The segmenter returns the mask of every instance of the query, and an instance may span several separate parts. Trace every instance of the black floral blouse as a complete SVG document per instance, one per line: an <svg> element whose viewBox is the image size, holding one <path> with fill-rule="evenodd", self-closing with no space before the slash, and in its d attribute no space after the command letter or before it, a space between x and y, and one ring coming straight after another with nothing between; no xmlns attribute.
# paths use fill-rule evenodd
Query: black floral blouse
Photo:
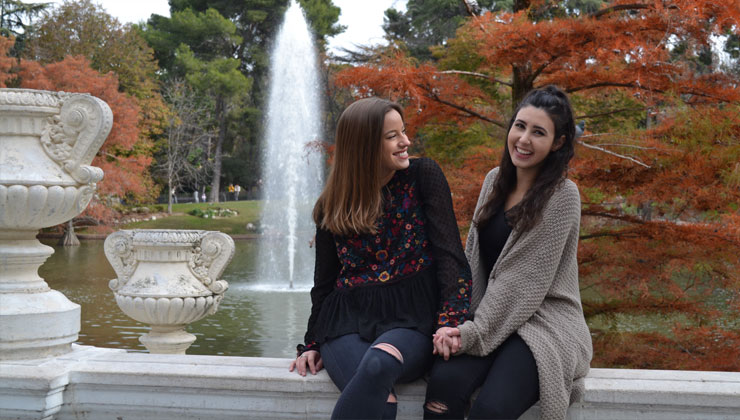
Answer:
<svg viewBox="0 0 740 420"><path fill-rule="evenodd" d="M299 347L299 352L317 348L328 339L350 333L358 333L366 341L373 341L384 332L394 328L413 328L430 336L437 327L459 325L467 319L470 303L471 273L463 251L459 232L454 215L449 187L442 171L432 159L411 159L409 168L396 172L384 189L384 213L378 221L378 234L339 236L321 228L317 228L314 285L311 291L312 307L305 339L307 345Z"/></svg>

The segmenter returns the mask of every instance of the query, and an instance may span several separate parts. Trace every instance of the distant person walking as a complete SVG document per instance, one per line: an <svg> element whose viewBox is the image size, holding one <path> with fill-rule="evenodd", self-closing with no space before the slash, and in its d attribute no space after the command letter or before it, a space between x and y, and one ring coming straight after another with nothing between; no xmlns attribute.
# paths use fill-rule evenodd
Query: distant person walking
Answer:
<svg viewBox="0 0 740 420"><path fill-rule="evenodd" d="M238 183L234 188L234 200L237 201L239 200L239 196L241 189L240 185Z"/></svg>

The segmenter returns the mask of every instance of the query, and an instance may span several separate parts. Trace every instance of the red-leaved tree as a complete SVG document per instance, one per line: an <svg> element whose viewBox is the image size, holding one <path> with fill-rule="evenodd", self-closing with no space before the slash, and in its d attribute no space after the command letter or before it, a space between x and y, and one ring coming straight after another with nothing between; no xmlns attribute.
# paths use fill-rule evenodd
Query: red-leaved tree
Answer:
<svg viewBox="0 0 740 420"><path fill-rule="evenodd" d="M516 0L513 11L472 16L445 45L434 50L437 61L419 63L398 48L390 48L368 64L348 68L336 74L336 82L359 96L380 95L404 102L409 130L417 139L417 150L440 160L450 181L457 215L463 232L467 229L483 177L497 162L511 111L528 90L553 83L570 92L578 119L586 121L586 133L580 140L568 175L579 184L583 205L582 233L579 252L581 286L585 312L594 335L595 353L594 366L728 370L740 369L740 221L740 104L740 79L709 61L713 37L740 33L740 3L709 0L609 0L595 13L563 12L559 3L546 0Z"/></svg>

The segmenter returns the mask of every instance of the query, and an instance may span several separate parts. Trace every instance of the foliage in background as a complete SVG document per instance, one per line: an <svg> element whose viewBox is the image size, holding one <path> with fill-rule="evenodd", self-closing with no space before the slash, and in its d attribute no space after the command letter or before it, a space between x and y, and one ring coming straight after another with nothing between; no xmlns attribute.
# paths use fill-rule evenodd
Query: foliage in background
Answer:
<svg viewBox="0 0 740 420"><path fill-rule="evenodd" d="M99 183L97 197L81 217L94 223L111 220L114 215L111 204L120 199L132 201L149 201L156 197L159 188L152 180L149 174L153 150L153 139L161 135L166 106L160 94L156 76L158 69L151 49L133 26L123 25L89 0L73 2L68 1L56 7L32 5L37 19L21 28L25 30L22 48L3 38L0 66L5 86L9 83L16 87L72 92L89 93L106 101L113 111L114 121L112 131L93 162L105 171L105 179ZM9 59L6 54L12 54L20 51L21 60Z"/></svg>
<svg viewBox="0 0 740 420"><path fill-rule="evenodd" d="M223 155L221 183L234 183L250 188L258 184L261 161L262 112L267 97L269 56L272 41L282 20L290 0L268 0L257 2L237 2L225 0L172 0L170 4L172 17L185 12L195 17L214 9L223 20L213 18L211 24L185 30L175 25L172 19L153 14L144 29L145 36L152 46L166 75L176 67L174 53L180 42L188 45L196 57L201 57L202 52L208 49L209 44L193 42L198 39L204 39L202 31L212 28L213 33L222 33L226 26L233 25L240 41L232 43L230 55L239 61L238 70L251 81L251 86L242 98L232 103L226 123L226 134L223 140ZM300 2L315 33L319 49L324 49L326 38L341 32L344 28L337 24L339 9L329 0L301 0Z"/></svg>
<svg viewBox="0 0 740 420"><path fill-rule="evenodd" d="M148 45L135 26L123 25L90 0L66 1L54 9L45 10L36 24L34 31L28 36L22 58L37 61L44 65L64 60L67 56L83 56L88 59L92 68L104 74L110 72L115 73L119 84L118 89L132 96L140 108L142 116L139 121L140 133L141 138L155 138L161 134L167 107L161 96L157 75L159 68L154 58L152 48Z"/></svg>
<svg viewBox="0 0 740 420"><path fill-rule="evenodd" d="M205 129L209 114L207 107L193 89L188 86L183 80L173 78L164 83L163 95L170 107L165 130L166 140L156 155L158 159L155 169L155 175L159 175L163 179L168 192L168 213L172 213L173 196L179 191L185 188L197 191L197 185L205 185L210 172L210 162L207 157L208 149L214 133Z"/></svg>
<svg viewBox="0 0 740 420"><path fill-rule="evenodd" d="M151 157L147 152L151 144L139 136L139 108L134 99L125 93L119 92L117 79L112 73L102 74L91 68L88 60L81 56L67 58L60 62L43 65L34 61L22 60L19 66L12 72L0 72L0 84L12 78L23 88L88 93L101 99L109 105L115 116L111 132L93 161L93 165L102 168L106 177L98 183L98 196L83 215L99 219L109 219L112 215L107 201L110 196L124 197L142 201L151 200L156 192L156 187L149 176L148 168L151 163ZM0 56L6 56L10 42L2 42L0 46Z"/></svg>
<svg viewBox="0 0 740 420"><path fill-rule="evenodd" d="M49 7L50 3L40 2L34 3L18 0L0 0L0 36L7 38L11 37L15 39L15 43L10 50L10 55L17 58L23 50L25 45L25 41L28 35L33 33L34 29L33 20Z"/></svg>
<svg viewBox="0 0 740 420"><path fill-rule="evenodd" d="M469 14L465 2L458 0L407 0L406 5L406 11L401 11L391 8L385 11L383 29L388 40L401 45L407 50L409 55L420 60L430 60L434 57L429 47L446 44L447 40L454 37L458 27L464 23ZM508 0L505 5L494 0L482 0L477 2L478 8L511 7L512 0Z"/></svg>
<svg viewBox="0 0 740 420"><path fill-rule="evenodd" d="M239 108L247 98L251 87L251 80L240 71L240 61L232 56L243 40L237 33L235 24L221 15L216 9L210 8L203 12L196 12L189 8L182 11L173 11L171 18L154 15L144 35L152 45L161 63L165 63L166 78L178 77L183 79L202 96L209 98L211 120L206 122L205 130L211 129L217 133L208 154L212 164L212 179L210 183L210 202L219 202L224 143L229 135L230 115L235 108Z"/></svg>
<svg viewBox="0 0 740 420"><path fill-rule="evenodd" d="M737 345L737 320L740 315L740 164L740 78L717 60L711 49L711 37L727 35L725 50L740 32L740 3L705 0L573 1L518 0L494 3L464 19L454 37L442 36L443 42L431 47L426 61L408 45L411 40L434 39L424 32L402 39L395 47L381 49L371 61L339 72L335 81L358 96L381 95L401 101L406 107L407 127L417 140L414 151L439 159L450 181L456 211L463 233L467 230L484 174L498 163L511 110L530 88L555 83L570 91L578 119L586 121L586 133L580 140L569 174L578 184L582 195L582 233L579 251L580 275L585 312L594 333L595 365L714 370L737 370L740 366L737 351L725 352L728 346ZM643 330L612 332L614 323L627 324L638 315L652 320L669 319L667 328L640 321ZM637 350L629 352L610 347L627 341ZM443 5L442 1L409 1L415 5ZM409 10L405 16L423 20L423 14ZM408 26L412 32L429 25Z"/></svg>

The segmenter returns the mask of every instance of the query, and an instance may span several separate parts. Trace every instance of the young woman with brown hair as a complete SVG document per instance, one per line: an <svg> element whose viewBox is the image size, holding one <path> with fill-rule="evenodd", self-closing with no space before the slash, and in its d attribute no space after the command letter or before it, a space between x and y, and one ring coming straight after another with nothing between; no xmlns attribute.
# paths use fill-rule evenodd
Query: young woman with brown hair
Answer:
<svg viewBox="0 0 740 420"><path fill-rule="evenodd" d="M473 275L471 304L472 318L455 328L440 328L435 337L435 351L443 355L434 362L428 384L424 419L462 419L475 388L482 388L469 412L469 419L516 419L539 400L542 419L564 419L570 402L580 397L592 355L592 343L581 305L578 278L577 253L580 217L580 200L577 186L567 178L568 163L574 155L575 127L571 105L565 93L553 85L530 92L519 105L511 119L500 166L490 171L484 180L467 240L466 253Z"/></svg>
<svg viewBox="0 0 740 420"><path fill-rule="evenodd" d="M430 158L410 159L408 154L409 140L406 136L402 110L398 104L377 98L364 98L350 105L338 120L334 161L326 186L315 206L313 216L317 225L314 287L311 291L312 308L305 337L306 345L298 345L298 356L289 368L304 376L307 370L314 374L324 366L341 393L331 418L396 418L396 401L393 391L394 384L418 379L432 362L432 335L438 327L455 326L464 321L468 312L471 275L462 247L452 206L450 190L441 169Z"/></svg>

